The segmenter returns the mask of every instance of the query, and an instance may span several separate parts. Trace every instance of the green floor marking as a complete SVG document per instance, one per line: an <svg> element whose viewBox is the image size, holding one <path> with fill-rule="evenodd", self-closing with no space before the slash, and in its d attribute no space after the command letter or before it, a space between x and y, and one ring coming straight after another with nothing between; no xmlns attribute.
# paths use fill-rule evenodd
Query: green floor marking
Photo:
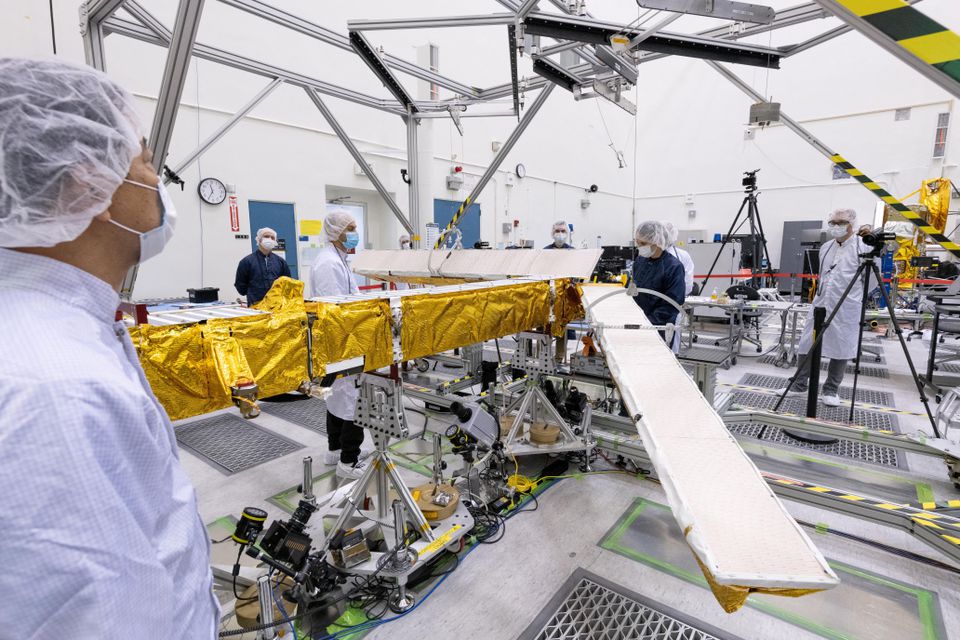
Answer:
<svg viewBox="0 0 960 640"><path fill-rule="evenodd" d="M295 511L296 507L299 502L301 494L296 485L267 498L267 502L277 506L291 514ZM335 468L314 477L314 484L335 474Z"/></svg>
<svg viewBox="0 0 960 640"><path fill-rule="evenodd" d="M924 502L923 496L929 496L928 501L934 501L934 494L931 486L924 482L895 475L871 468L848 465L841 462L808 456L774 448L775 453L774 457L781 456L815 464L828 466L859 474L873 475L897 483L907 484L914 487L919 501ZM746 451L752 451L756 453L766 453L772 449L755 443L741 443L741 447Z"/></svg>
<svg viewBox="0 0 960 640"><path fill-rule="evenodd" d="M710 589L702 573L694 573L668 562L624 545L620 541L633 523L648 506L670 511L668 506L652 501L638 498L632 507L599 542L600 547L647 565L702 588ZM836 572L855 575L868 581L912 595L916 598L918 617L923 628L923 640L940 640L939 630L941 623L939 611L935 605L933 592L904 584L894 580L873 574L837 561L827 561ZM748 599L746 605L831 640L857 640L853 636L821 624L801 615L764 602Z"/></svg>

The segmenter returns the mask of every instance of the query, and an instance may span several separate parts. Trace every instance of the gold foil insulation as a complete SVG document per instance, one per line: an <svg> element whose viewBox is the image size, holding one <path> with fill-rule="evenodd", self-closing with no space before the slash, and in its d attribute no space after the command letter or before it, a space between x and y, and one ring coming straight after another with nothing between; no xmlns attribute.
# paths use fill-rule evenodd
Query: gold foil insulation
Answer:
<svg viewBox="0 0 960 640"><path fill-rule="evenodd" d="M314 378L323 376L327 364L363 356L365 371L377 370L394 362L393 325L389 300L377 298L346 303L304 303L302 282L281 277L256 307L268 314L209 320L203 324L164 326L139 325L130 331L151 388L174 421L231 406L231 388L246 378L257 383L259 398L297 390L308 378L308 314L316 314L310 332ZM406 360L549 325L551 305L549 281L525 282L468 291L404 296L401 301L402 317L401 344ZM582 315L577 286L568 280L557 280L553 312L562 325Z"/></svg>
<svg viewBox="0 0 960 640"><path fill-rule="evenodd" d="M534 328L545 326L549 323L550 302L548 282L526 282L521 284L454 292L444 295L425 295L406 296L401 299L402 318L401 339L404 358L410 360Z"/></svg>
<svg viewBox="0 0 960 640"><path fill-rule="evenodd" d="M717 601L726 613L733 613L739 610L746 602L750 593L757 593L790 597L799 597L820 591L823 589L797 589L766 587L752 587L732 585L723 585L718 583L710 571L692 549L691 551ZM690 529L684 532L685 537Z"/></svg>
<svg viewBox="0 0 960 640"><path fill-rule="evenodd" d="M322 375L327 364L365 355L365 371L375 370L393 363L392 325L389 301L380 298L340 304L320 303L315 304L316 319L312 327L313 360L315 376Z"/></svg>

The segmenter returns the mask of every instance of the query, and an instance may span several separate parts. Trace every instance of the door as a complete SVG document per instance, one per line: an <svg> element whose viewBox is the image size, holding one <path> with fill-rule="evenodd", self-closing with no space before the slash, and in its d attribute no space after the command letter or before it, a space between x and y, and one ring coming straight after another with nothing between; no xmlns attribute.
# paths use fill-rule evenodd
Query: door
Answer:
<svg viewBox="0 0 960 640"><path fill-rule="evenodd" d="M802 233L805 229L820 229L822 225L821 220L811 220L807 221L792 221L784 222L779 271L783 273L801 273L804 269L804 250L801 237ZM804 284L799 278L791 277L778 279L780 292L784 293L791 292L799 292Z"/></svg>
<svg viewBox="0 0 960 640"><path fill-rule="evenodd" d="M293 279L299 279L298 266L297 241L294 204L286 203L255 201L248 201L252 251L257 249L256 233L260 228L267 227L271 228L277 232L278 248L273 252L286 259Z"/></svg>
<svg viewBox="0 0 960 640"><path fill-rule="evenodd" d="M481 212L479 204L471 204L461 219L459 227L462 234L462 247L467 248L473 248L476 242L480 242L480 216ZM462 203L461 201L434 199L434 220L440 227L441 232L450 222Z"/></svg>

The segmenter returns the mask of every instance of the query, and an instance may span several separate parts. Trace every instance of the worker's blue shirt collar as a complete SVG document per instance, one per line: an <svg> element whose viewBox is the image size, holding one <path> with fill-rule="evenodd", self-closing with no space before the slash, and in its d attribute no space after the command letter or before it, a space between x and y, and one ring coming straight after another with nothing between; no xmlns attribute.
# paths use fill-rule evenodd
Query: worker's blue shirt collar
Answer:
<svg viewBox="0 0 960 640"><path fill-rule="evenodd" d="M57 300L81 308L98 320L113 324L119 303L119 296L112 286L99 278L81 269L54 259L4 248L0 248L0 271L3 275L3 279L0 283L0 289L16 289L38 291Z"/></svg>

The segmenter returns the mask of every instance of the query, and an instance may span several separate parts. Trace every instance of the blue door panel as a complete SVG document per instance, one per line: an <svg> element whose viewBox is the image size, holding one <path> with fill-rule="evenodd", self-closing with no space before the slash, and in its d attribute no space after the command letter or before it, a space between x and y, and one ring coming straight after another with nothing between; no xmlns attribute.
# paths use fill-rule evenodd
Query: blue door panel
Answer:
<svg viewBox="0 0 960 640"><path fill-rule="evenodd" d="M284 257L288 264L293 278L299 280L297 256L297 241L294 206L288 203L249 201L248 205L251 234L251 251L256 250L257 246L255 235L258 229L265 227L273 228L277 232L279 246L277 250Z"/></svg>
<svg viewBox="0 0 960 640"><path fill-rule="evenodd" d="M464 248L473 248L475 243L480 240L480 208L477 203L469 206L461 220L459 227L462 234L462 244ZM439 225L441 232L445 229L463 202L455 201L434 199L434 221Z"/></svg>

